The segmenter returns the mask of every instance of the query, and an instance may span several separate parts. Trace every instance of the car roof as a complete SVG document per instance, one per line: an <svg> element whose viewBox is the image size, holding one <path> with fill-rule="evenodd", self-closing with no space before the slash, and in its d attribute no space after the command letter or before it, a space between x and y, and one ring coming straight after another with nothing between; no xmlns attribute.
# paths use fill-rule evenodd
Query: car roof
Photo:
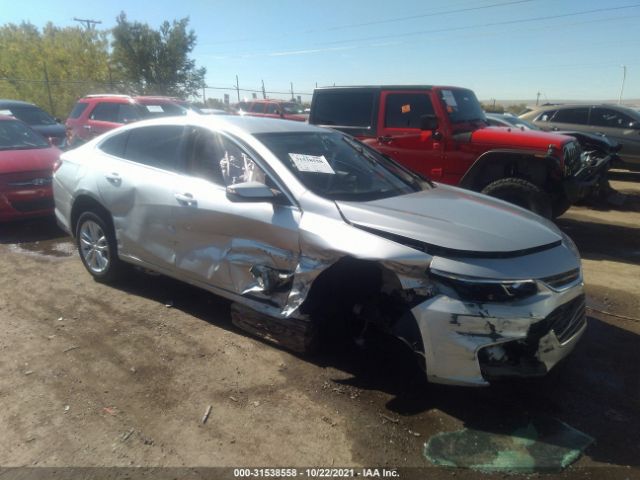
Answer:
<svg viewBox="0 0 640 480"><path fill-rule="evenodd" d="M258 117L249 116L223 115L195 115L164 117L136 122L129 125L126 129L133 129L144 126L159 125L196 125L206 127L215 128L226 131L240 130L251 135L266 133L311 132L322 132L335 131L319 127L314 126L304 122Z"/></svg>
<svg viewBox="0 0 640 480"><path fill-rule="evenodd" d="M433 85L360 85L358 86L341 86L319 87L316 88L315 91L333 90L359 90L357 89L366 90L386 90L390 89L397 90L429 90L433 88ZM442 87L445 88L461 88L459 87Z"/></svg>
<svg viewBox="0 0 640 480"><path fill-rule="evenodd" d="M35 104L23 101L7 99L0 99L0 108L7 108L13 106L26 106L40 108L35 105Z"/></svg>

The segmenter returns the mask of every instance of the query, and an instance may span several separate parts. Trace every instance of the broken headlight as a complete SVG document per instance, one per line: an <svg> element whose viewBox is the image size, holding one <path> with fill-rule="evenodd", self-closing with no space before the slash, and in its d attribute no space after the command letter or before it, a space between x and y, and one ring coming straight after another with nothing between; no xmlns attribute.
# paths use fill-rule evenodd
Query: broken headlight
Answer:
<svg viewBox="0 0 640 480"><path fill-rule="evenodd" d="M538 292L538 288L537 283L533 280L512 280L504 281L483 279L472 277L459 276L435 270L430 270L430 276L455 290L462 300L478 302L501 302L517 300L534 295Z"/></svg>

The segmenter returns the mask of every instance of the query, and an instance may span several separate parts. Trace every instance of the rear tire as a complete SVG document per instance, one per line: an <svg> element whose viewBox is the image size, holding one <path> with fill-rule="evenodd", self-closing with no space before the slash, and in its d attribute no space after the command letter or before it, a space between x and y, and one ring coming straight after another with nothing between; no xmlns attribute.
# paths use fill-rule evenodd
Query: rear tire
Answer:
<svg viewBox="0 0 640 480"><path fill-rule="evenodd" d="M117 245L111 224L98 213L92 211L88 211L81 214L76 225L76 242L81 259L86 269L93 277L97 281L106 283L113 282L120 278L124 269L123 262L117 257Z"/></svg>
<svg viewBox="0 0 640 480"><path fill-rule="evenodd" d="M551 202L547 193L534 184L526 180L519 178L504 178L495 181L489 184L482 189L481 193L498 198L531 211L546 218L551 219L553 214Z"/></svg>

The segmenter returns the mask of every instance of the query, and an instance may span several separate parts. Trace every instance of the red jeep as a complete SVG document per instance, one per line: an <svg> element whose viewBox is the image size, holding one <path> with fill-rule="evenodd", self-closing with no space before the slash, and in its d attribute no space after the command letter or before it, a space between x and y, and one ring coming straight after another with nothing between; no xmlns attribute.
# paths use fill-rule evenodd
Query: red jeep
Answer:
<svg viewBox="0 0 640 480"><path fill-rule="evenodd" d="M482 108L472 90L455 87L435 86L368 86L364 87L331 87L315 89L313 96L309 123L338 129L350 134L409 168L434 180L463 187L497 197L531 210L548 218L561 215L576 201L606 182L606 173L615 152L580 144L575 137L511 128L489 127Z"/></svg>

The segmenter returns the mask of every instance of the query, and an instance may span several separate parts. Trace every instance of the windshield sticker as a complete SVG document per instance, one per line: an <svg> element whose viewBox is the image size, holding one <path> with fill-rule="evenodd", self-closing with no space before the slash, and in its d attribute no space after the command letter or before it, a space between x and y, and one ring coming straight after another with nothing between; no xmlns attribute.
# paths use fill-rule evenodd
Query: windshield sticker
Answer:
<svg viewBox="0 0 640 480"><path fill-rule="evenodd" d="M441 92L442 98L448 106L453 107L457 107L457 103L452 91L448 90L442 90Z"/></svg>
<svg viewBox="0 0 640 480"><path fill-rule="evenodd" d="M411 106L410 104L406 104L401 106L401 111L404 115L404 113L409 113L411 110Z"/></svg>
<svg viewBox="0 0 640 480"><path fill-rule="evenodd" d="M289 156L298 170L302 172L309 172L318 173L335 174L335 172L327 161L325 157L294 153L289 153Z"/></svg>
<svg viewBox="0 0 640 480"><path fill-rule="evenodd" d="M161 105L146 105L146 107L149 112L156 113L163 113L164 111L164 110Z"/></svg>

